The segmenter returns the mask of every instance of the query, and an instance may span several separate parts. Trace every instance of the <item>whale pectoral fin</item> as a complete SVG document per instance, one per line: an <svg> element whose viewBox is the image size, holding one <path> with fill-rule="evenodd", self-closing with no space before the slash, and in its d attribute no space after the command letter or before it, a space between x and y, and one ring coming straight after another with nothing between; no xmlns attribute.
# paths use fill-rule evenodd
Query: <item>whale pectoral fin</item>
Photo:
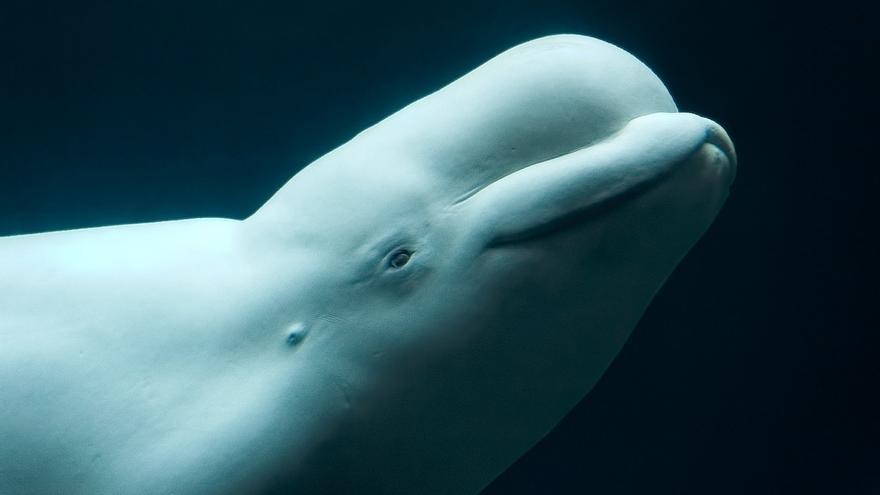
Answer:
<svg viewBox="0 0 880 495"><path fill-rule="evenodd" d="M601 209L640 193L663 178L707 143L719 147L732 170L735 160L732 144L722 128L710 120L689 113L654 113L631 120L625 127L602 142L519 170L491 184L461 203L488 236L486 242L492 246L522 241L596 213Z"/></svg>

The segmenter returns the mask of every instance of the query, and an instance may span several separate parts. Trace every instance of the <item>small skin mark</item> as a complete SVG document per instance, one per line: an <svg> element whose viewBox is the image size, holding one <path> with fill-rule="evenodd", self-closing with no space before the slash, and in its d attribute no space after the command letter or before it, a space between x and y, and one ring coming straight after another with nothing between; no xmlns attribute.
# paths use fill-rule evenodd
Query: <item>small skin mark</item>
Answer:
<svg viewBox="0 0 880 495"><path fill-rule="evenodd" d="M300 322L296 322L288 327L287 332L286 340L286 344L291 347L294 347L301 343L305 338L308 332L307 328L304 324Z"/></svg>
<svg viewBox="0 0 880 495"><path fill-rule="evenodd" d="M337 315L330 313L325 313L323 314L319 314L318 317L320 319L332 323L343 323L344 319Z"/></svg>

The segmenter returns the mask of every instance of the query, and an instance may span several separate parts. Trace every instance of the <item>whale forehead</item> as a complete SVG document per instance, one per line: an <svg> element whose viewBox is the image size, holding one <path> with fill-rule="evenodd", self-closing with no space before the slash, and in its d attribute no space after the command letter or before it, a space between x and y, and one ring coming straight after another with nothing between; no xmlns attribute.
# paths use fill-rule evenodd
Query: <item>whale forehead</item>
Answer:
<svg viewBox="0 0 880 495"><path fill-rule="evenodd" d="M652 71L630 54L610 44L588 37L572 35L558 35L538 39L507 50L450 84L408 106L363 132L346 145L373 157L392 147L401 159L391 165L416 167L445 183L452 195L499 178L523 167L582 148L608 137L636 117L650 113L676 111L674 102L663 84Z"/></svg>

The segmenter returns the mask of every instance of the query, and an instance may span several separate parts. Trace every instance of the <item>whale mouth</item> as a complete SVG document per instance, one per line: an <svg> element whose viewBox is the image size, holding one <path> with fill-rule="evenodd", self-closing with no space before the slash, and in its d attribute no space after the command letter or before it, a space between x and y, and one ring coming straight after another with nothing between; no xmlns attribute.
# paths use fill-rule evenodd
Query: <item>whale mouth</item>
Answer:
<svg viewBox="0 0 880 495"><path fill-rule="evenodd" d="M608 198L596 204L575 209L562 215L518 232L513 232L493 237L485 247L489 248L498 248L538 240L568 231L590 222L591 219L598 218L611 211L626 204L647 192L662 181L663 176L658 176L653 180L644 182L619 194Z"/></svg>
<svg viewBox="0 0 880 495"><path fill-rule="evenodd" d="M592 204L581 206L548 221L520 231L494 237L486 246L490 248L501 247L536 240L571 230L587 223L592 219L601 217L615 209L621 207L642 196L669 178L678 170L678 166L699 155L702 160L699 166L719 168L727 184L732 183L736 173L736 159L732 142L724 131L718 132L713 127L707 135L707 142L690 157L648 179L634 184L630 187Z"/></svg>
<svg viewBox="0 0 880 495"><path fill-rule="evenodd" d="M490 233L486 247L500 247L534 240L562 232L584 224L632 201L666 180L686 163L705 168L713 167L712 179L728 187L736 174L736 155L732 142L723 128L708 119L685 113L656 113L634 119L618 132L599 143L561 156L525 167L488 185L464 202L471 203L484 223L483 228Z"/></svg>

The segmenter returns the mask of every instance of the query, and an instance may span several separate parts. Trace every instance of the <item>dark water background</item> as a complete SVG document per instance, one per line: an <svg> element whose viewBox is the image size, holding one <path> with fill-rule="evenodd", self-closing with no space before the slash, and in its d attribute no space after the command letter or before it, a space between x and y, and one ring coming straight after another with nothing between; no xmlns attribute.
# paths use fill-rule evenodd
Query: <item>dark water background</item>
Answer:
<svg viewBox="0 0 880 495"><path fill-rule="evenodd" d="M620 45L652 67L667 84L681 109L709 116L727 127L737 146L741 165L732 196L716 222L660 292L631 339L598 386L560 426L488 488L485 494L591 493L596 494L723 494L880 493L880 416L874 400L879 388L876 364L877 249L870 241L878 224L873 196L878 189L876 83L869 73L878 60L878 7L871 5L736 2L524 1L470 2L317 2L305 6L283 1L213 2L0 2L0 235L201 216L245 217L301 167L389 113L443 85L510 46L541 35L565 32L588 34Z"/></svg>

